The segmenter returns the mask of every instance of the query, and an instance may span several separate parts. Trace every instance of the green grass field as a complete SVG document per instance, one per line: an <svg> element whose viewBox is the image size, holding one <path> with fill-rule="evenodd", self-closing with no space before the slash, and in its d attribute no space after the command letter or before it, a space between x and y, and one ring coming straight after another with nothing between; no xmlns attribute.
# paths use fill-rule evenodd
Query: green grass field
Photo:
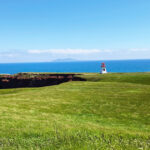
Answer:
<svg viewBox="0 0 150 150"><path fill-rule="evenodd" d="M54 86L37 88L0 89L0 149L9 149L13 150L20 149L27 149L31 150L35 149L52 150L58 149L63 150L106 150L150 150L150 73L110 74L102 75L92 73L94 74L83 74L79 76L88 79L85 81L69 82Z"/></svg>

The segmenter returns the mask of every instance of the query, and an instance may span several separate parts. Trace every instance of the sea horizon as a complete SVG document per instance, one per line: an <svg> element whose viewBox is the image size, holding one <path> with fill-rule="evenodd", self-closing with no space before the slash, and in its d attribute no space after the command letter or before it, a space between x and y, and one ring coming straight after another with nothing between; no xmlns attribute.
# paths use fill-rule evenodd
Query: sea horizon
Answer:
<svg viewBox="0 0 150 150"><path fill-rule="evenodd" d="M128 61L143 60L150 60L150 58L146 59L148 58L144 59L145 58L141 59L139 58L137 59L110 59L102 60L104 59L100 60L79 60L65 61L58 61L54 60L50 61L35 61L31 62L33 61L25 62L0 62L0 64L19 64L23 63L23 64L38 63L54 63L52 62L56 63L65 62L65 63L70 62L90 62L97 61L101 62L110 61Z"/></svg>
<svg viewBox="0 0 150 150"><path fill-rule="evenodd" d="M129 60L100 60L76 61L70 61L54 62L56 61L50 62L28 62L4 63L0 63L0 74L14 74L22 72L51 72L62 73L66 72L71 73L69 72L86 73L96 73L100 72L100 66L102 62L105 62L106 64L106 68L108 72L118 73L137 72L150 72L150 59L131 59Z"/></svg>

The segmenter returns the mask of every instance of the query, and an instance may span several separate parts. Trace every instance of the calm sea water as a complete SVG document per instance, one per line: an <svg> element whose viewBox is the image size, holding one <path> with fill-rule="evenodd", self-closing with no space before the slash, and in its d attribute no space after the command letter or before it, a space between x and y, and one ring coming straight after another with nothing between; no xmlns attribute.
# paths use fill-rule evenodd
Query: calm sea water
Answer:
<svg viewBox="0 0 150 150"><path fill-rule="evenodd" d="M112 61L93 61L75 62L58 62L40 63L16 63L0 64L0 74L5 73L9 74L13 74L21 72L79 72L77 73L87 72L91 73L92 72L100 72L100 66L102 62L105 62L107 67L107 71L110 72L149 72L150 70L150 60L118 60L114 61L114 60Z"/></svg>

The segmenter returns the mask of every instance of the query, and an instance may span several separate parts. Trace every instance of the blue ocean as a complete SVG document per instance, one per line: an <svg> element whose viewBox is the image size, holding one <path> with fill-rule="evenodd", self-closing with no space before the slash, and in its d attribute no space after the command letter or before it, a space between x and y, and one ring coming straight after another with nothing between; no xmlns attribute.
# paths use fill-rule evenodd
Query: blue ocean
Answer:
<svg viewBox="0 0 150 150"><path fill-rule="evenodd" d="M66 72L70 73L71 72L84 73L82 72L91 73L96 73L100 72L100 67L102 62L105 62L107 69L108 72L120 72L118 73L125 72L150 72L150 60L110 60L112 61L106 60L108 61L89 61L71 62L54 62L36 63L14 63L0 64L0 74L15 74L21 72L57 72L61 73Z"/></svg>

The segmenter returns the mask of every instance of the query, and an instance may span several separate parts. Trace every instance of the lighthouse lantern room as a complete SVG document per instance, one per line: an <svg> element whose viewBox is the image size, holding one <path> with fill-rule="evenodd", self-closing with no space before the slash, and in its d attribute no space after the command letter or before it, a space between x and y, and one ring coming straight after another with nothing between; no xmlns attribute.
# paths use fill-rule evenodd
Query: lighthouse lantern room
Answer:
<svg viewBox="0 0 150 150"><path fill-rule="evenodd" d="M101 66L101 72L99 73L103 74L106 74L107 72L105 63L102 63Z"/></svg>

